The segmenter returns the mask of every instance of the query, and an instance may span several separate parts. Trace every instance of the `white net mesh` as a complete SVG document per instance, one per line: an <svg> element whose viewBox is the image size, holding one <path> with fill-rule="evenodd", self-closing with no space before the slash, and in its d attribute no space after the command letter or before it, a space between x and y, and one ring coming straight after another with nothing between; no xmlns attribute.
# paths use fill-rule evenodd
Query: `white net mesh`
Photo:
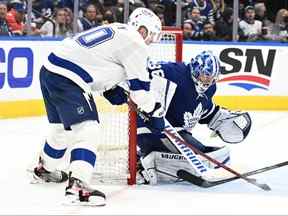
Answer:
<svg viewBox="0 0 288 216"><path fill-rule="evenodd" d="M170 31L166 31L162 33L162 35L160 43L155 44L151 44L149 48L150 50L150 56L153 61L161 62L162 61L175 61L176 55L175 43L176 39L175 33L169 32Z"/></svg>
<svg viewBox="0 0 288 216"><path fill-rule="evenodd" d="M97 97L96 102L99 115L100 123L101 136L97 140L98 149L97 156L95 171L93 174L93 179L92 179L94 183L127 183L127 179L129 175L128 168L128 149L129 137L128 139L129 130L128 105L117 106L113 106L108 103L104 98Z"/></svg>

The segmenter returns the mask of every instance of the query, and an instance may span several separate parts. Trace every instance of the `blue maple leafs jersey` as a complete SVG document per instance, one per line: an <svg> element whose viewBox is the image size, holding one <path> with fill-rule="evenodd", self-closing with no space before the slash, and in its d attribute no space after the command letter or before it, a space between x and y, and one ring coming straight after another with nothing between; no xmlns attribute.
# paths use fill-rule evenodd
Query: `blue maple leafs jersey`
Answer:
<svg viewBox="0 0 288 216"><path fill-rule="evenodd" d="M198 122L203 124L207 124L214 115L216 111L216 107L212 100L212 98L216 91L216 86L215 84L209 87L203 95L199 95L196 90L194 83L192 79L190 70L189 66L184 63L172 63L168 62L170 63L152 64L152 63L148 65L148 70L150 74L150 78L153 78L153 76L161 76L177 84L177 88L170 104L168 110L166 114L166 119L175 127L179 127L190 131ZM144 126L142 120L138 118L138 128Z"/></svg>

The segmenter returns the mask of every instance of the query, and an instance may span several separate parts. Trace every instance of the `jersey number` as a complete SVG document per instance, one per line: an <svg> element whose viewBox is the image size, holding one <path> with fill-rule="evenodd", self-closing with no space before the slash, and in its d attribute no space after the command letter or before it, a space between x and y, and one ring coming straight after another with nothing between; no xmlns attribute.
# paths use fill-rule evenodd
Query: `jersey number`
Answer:
<svg viewBox="0 0 288 216"><path fill-rule="evenodd" d="M148 69L149 72L152 77L151 78L155 76L165 77L165 74L162 68L161 64L155 63L152 61L148 61L147 65Z"/></svg>
<svg viewBox="0 0 288 216"><path fill-rule="evenodd" d="M95 29L97 30L91 31L79 36L76 40L80 45L85 47L87 48L91 48L109 40L113 38L114 34L114 32L112 28L108 27L104 27L100 28Z"/></svg>

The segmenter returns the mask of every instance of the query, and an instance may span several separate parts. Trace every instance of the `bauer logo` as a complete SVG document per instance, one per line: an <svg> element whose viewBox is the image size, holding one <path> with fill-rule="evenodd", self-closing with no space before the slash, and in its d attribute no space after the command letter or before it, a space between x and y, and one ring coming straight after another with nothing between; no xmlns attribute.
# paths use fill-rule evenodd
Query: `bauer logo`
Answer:
<svg viewBox="0 0 288 216"><path fill-rule="evenodd" d="M222 50L219 57L222 65L221 68L221 77L218 82L222 83L226 83L232 86L234 86L250 91L254 89L259 89L268 90L269 88L276 53L276 49L263 50L265 49L250 49L230 48Z"/></svg>

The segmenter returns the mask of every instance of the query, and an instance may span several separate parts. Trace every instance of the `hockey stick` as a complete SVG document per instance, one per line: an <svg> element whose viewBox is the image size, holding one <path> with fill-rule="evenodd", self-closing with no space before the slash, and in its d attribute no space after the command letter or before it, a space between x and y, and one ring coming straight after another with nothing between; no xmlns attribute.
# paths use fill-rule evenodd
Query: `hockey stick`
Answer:
<svg viewBox="0 0 288 216"><path fill-rule="evenodd" d="M194 152L220 167L233 174L237 177L242 179L249 183L254 185L266 191L268 191L272 189L266 184L258 183L255 179L251 179L247 177L242 175L236 171L220 162L205 154L199 150L191 144L185 141L171 125L165 118L165 125L164 132L166 135L175 146L178 147L178 146L183 149L189 148ZM184 151L179 151L184 155L187 160L187 157L185 153L186 152L182 153ZM198 179L202 179L201 177Z"/></svg>
<svg viewBox="0 0 288 216"><path fill-rule="evenodd" d="M184 170L180 170L177 172L177 176L182 179L198 186L202 187L207 188L223 184L239 179L239 177L237 176L217 181L208 181L198 176L196 176ZM288 165L288 161L286 161L284 162L278 163L273 165L257 169L244 173L241 175L247 177L253 175L265 172L282 167Z"/></svg>

